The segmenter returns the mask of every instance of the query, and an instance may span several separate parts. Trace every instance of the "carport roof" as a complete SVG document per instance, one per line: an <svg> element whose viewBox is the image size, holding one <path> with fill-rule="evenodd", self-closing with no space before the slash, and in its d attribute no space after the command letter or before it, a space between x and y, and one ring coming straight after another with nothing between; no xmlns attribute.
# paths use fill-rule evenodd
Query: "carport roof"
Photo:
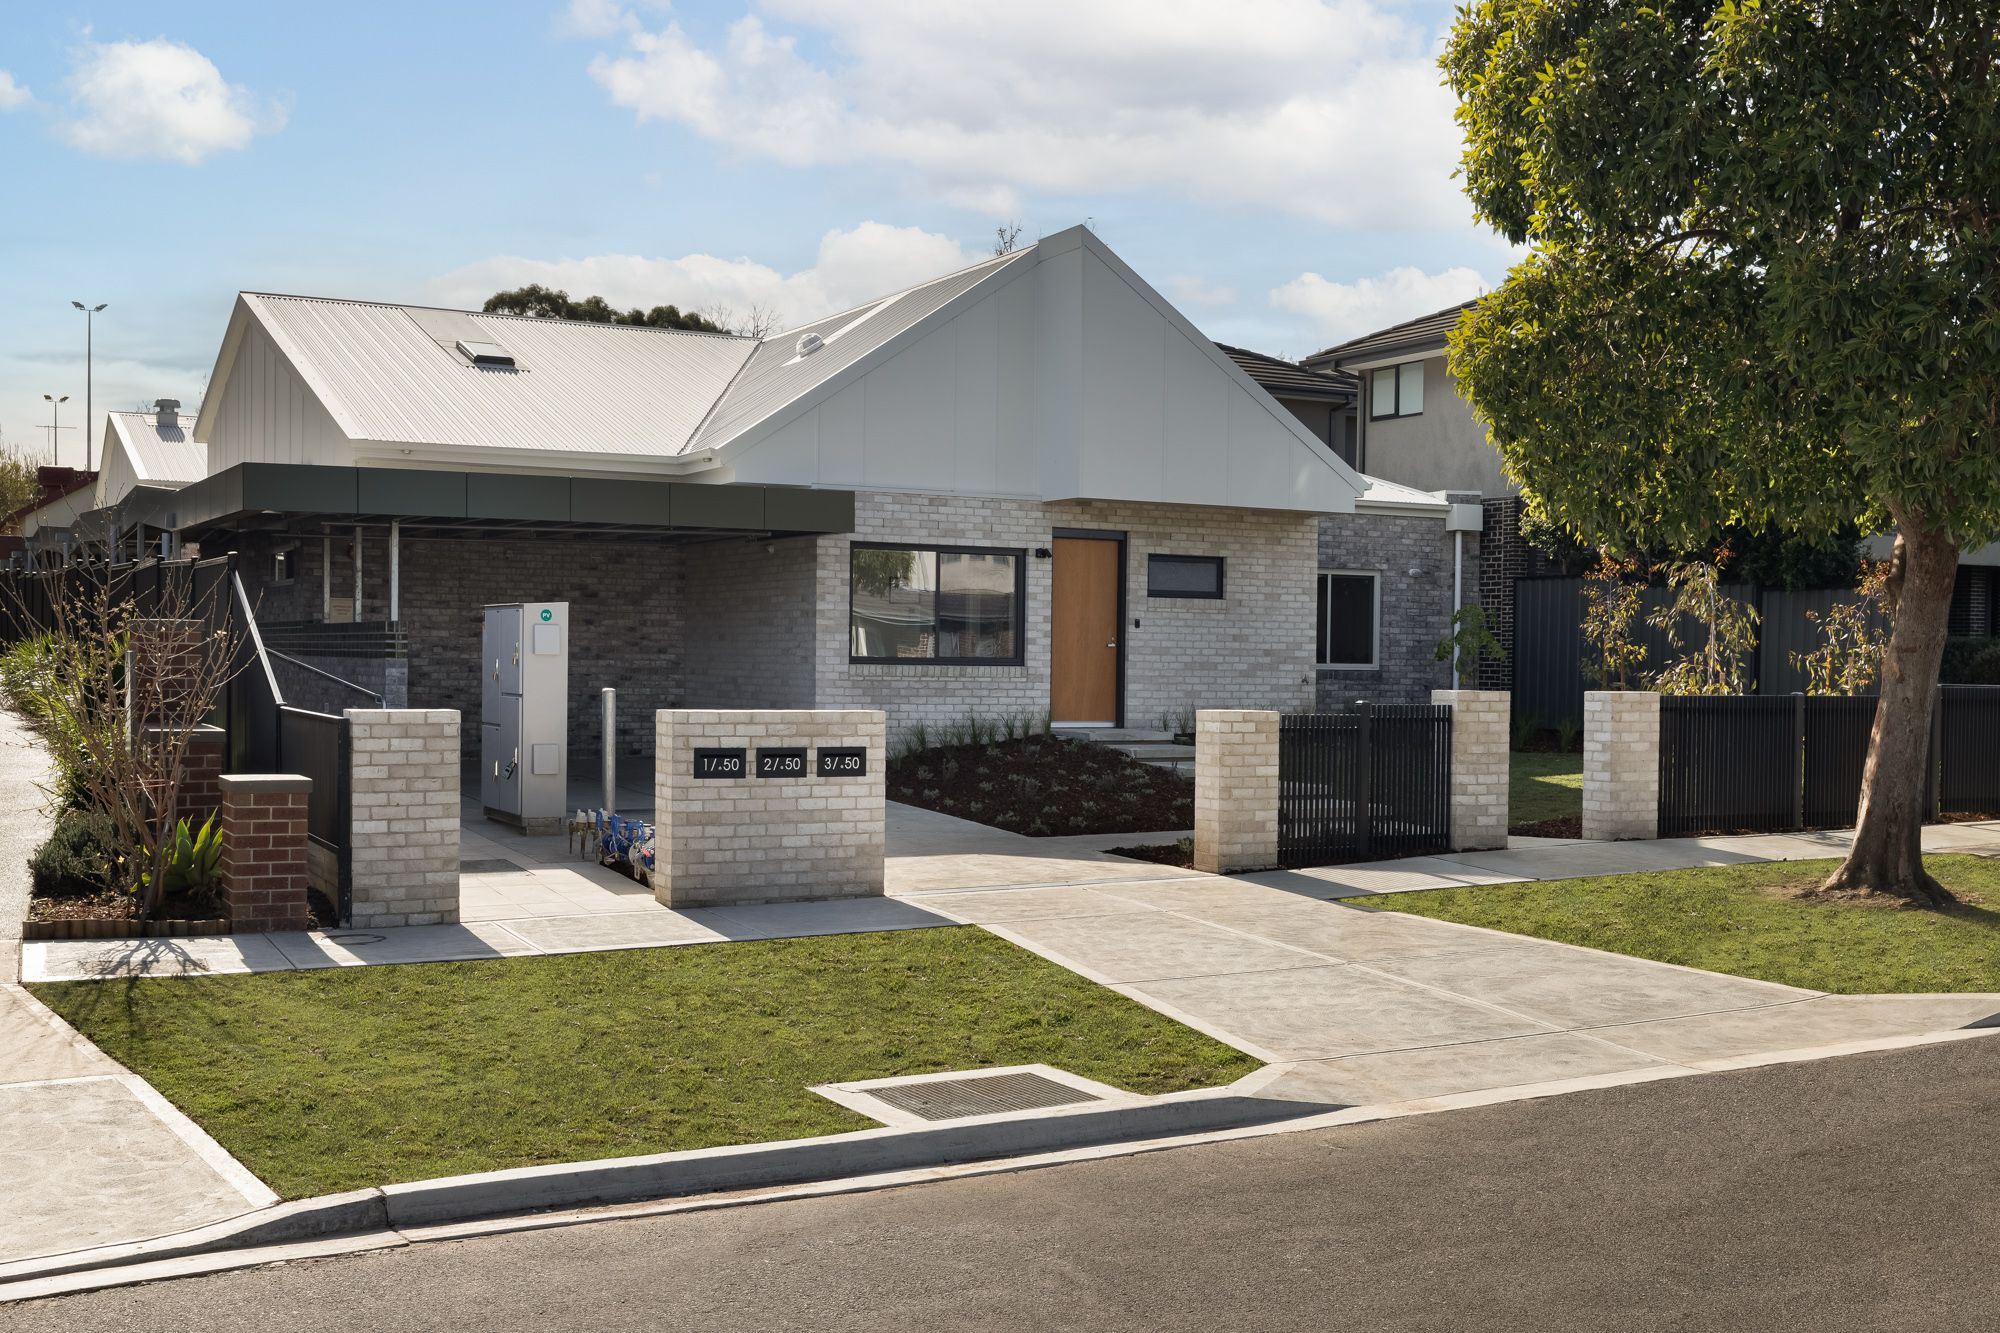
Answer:
<svg viewBox="0 0 2000 1333"><path fill-rule="evenodd" d="M174 492L163 492L140 512L127 512L122 520L189 533L203 529L278 526L285 520L399 521L416 526L482 532L570 531L581 534L668 535L675 532L748 532L778 535L848 533L854 526L854 499L852 491L763 485L615 479L485 471L473 472L263 463L242 463Z"/></svg>

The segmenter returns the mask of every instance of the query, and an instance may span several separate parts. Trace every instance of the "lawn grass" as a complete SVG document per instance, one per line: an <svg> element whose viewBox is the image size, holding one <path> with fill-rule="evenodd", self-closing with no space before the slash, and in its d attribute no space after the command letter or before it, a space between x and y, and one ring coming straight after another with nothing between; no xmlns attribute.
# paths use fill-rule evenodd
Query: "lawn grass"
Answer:
<svg viewBox="0 0 2000 1333"><path fill-rule="evenodd" d="M1821 883L1837 863L1833 861L1765 863L1376 896L1366 906L1490 928L1823 991L1849 993L2000 992L2000 862L1969 856L1927 857L1927 866L1963 903L1948 913L1848 901L1818 902L1787 896L1785 890Z"/></svg>
<svg viewBox="0 0 2000 1333"><path fill-rule="evenodd" d="M1257 1067L1258 1061L985 932L962 927L484 961L224 976L40 984L33 991L102 1048L149 1081L285 1198L475 1171L846 1132L875 1123L805 1090L810 1085L913 1073L1044 1062L1145 1095L1228 1082Z"/></svg>
<svg viewBox="0 0 2000 1333"><path fill-rule="evenodd" d="M1582 803L1582 755L1577 753L1515 751L1510 756L1509 824L1513 826L1540 824L1555 820L1580 819Z"/></svg>

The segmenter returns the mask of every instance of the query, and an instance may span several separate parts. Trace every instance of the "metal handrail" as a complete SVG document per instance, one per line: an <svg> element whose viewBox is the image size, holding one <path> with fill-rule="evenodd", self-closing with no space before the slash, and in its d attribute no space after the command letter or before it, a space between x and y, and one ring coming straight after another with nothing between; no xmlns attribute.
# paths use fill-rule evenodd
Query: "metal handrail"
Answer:
<svg viewBox="0 0 2000 1333"><path fill-rule="evenodd" d="M384 695L345 679L298 658L275 649L265 649L267 656L292 664L322 678L352 690L373 700L378 706L384 702ZM300 709L293 711L314 711Z"/></svg>

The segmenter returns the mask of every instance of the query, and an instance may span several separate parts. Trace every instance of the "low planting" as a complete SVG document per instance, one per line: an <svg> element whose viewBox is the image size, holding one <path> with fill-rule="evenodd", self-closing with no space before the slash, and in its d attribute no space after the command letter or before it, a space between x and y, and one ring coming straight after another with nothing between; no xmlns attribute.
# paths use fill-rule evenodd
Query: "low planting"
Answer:
<svg viewBox="0 0 2000 1333"><path fill-rule="evenodd" d="M889 762L886 793L890 799L1031 836L1051 836L1179 830L1193 826L1193 779L1143 763L1105 745L1059 739L1046 734L1027 734L906 749Z"/></svg>
<svg viewBox="0 0 2000 1333"><path fill-rule="evenodd" d="M214 977L41 984L33 991L115 1059L148 1080L280 1194L293 1197L458 1173L839 1133L873 1123L806 1090L813 1084L1041 1061L1145 1095L1220 1084L1254 1070L1258 1061L976 928L931 929L531 958Z"/></svg>
<svg viewBox="0 0 2000 1333"><path fill-rule="evenodd" d="M1835 993L2000 992L2000 864L1973 856L1927 857L1927 868L1962 901L1958 907L1937 911L1858 900L1809 898L1838 863L1830 860L1740 865L1377 896L1366 900L1368 906L1597 948L1662 961Z"/></svg>

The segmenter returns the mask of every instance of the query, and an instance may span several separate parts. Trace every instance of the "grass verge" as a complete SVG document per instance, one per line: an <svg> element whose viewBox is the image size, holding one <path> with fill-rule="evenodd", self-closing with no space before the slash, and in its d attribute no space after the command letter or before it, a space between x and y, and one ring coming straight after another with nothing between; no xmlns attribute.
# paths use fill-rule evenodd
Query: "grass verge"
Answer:
<svg viewBox="0 0 2000 1333"><path fill-rule="evenodd" d="M811 1084L1041 1061L1142 1094L1226 1083L1257 1067L1258 1061L976 928L930 929L545 957L199 978L56 983L34 986L35 994L115 1058L142 1075L285 1198L475 1171L840 1133L874 1124L806 1090Z"/></svg>
<svg viewBox="0 0 2000 1333"><path fill-rule="evenodd" d="M1509 828L1555 836L1579 836L1582 804L1582 756L1576 753L1515 751L1510 755ZM1557 821L1575 821L1576 829L1570 829Z"/></svg>
<svg viewBox="0 0 2000 1333"><path fill-rule="evenodd" d="M1961 906L1943 913L1848 901L1809 901L1789 895L1824 880L1836 861L1766 863L1376 896L1366 906L1577 944L1636 956L1834 993L2000 992L2000 863L1972 856L1928 857L1929 869L1961 899Z"/></svg>

